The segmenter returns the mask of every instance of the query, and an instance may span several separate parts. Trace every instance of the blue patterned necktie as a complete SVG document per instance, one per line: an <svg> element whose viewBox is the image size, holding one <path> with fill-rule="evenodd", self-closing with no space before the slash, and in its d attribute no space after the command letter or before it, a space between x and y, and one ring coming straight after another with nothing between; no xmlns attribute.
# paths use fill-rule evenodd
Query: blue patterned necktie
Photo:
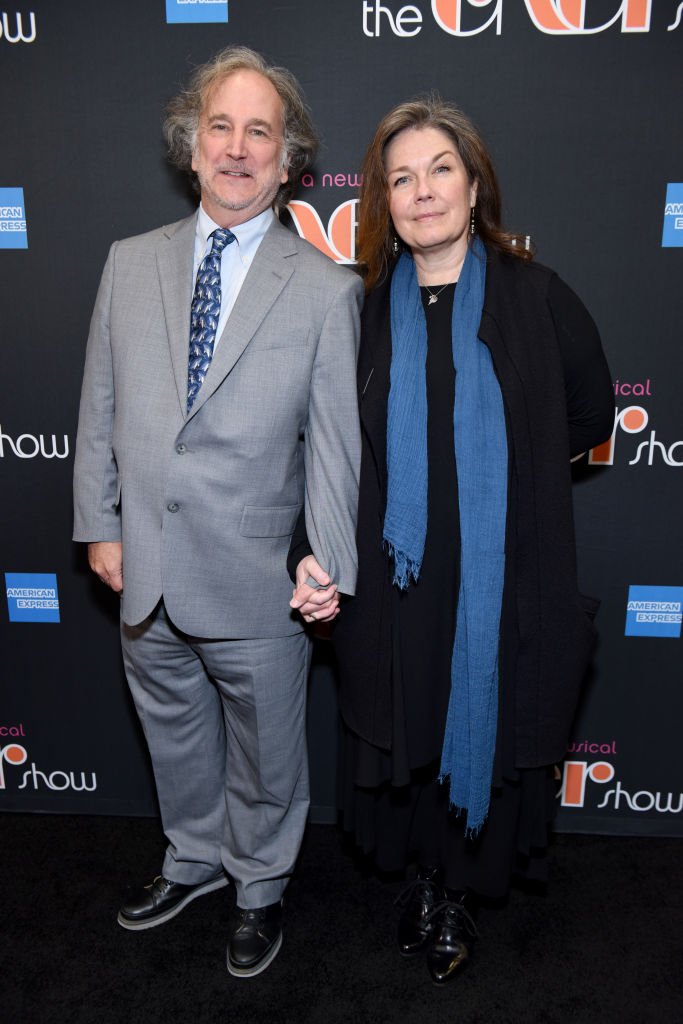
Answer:
<svg viewBox="0 0 683 1024"><path fill-rule="evenodd" d="M191 319L189 349L187 410L189 413L208 371L213 355L221 304L221 257L223 249L236 239L234 234L226 229L218 228L209 236L212 240L212 248L199 265L191 310Z"/></svg>

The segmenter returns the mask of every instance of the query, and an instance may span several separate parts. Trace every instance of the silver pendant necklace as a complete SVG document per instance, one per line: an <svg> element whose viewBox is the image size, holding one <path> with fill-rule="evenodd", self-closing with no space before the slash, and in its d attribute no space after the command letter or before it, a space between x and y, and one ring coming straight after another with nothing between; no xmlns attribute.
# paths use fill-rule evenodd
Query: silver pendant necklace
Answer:
<svg viewBox="0 0 683 1024"><path fill-rule="evenodd" d="M445 288L448 287L448 283L439 288L438 292L432 292L428 286L424 286L429 295L428 305L432 306L430 305L437 303L438 297Z"/></svg>

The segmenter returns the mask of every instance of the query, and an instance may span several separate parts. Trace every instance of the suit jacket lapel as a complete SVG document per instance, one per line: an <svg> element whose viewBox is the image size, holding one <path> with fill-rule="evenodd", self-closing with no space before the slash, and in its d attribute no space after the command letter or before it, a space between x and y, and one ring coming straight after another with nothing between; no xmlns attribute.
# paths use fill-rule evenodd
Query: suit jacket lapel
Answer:
<svg viewBox="0 0 683 1024"><path fill-rule="evenodd" d="M174 375L183 416L186 415L188 376L190 313L193 290L192 276L196 225L196 213L188 218L168 228L157 250L157 262L164 313Z"/></svg>
<svg viewBox="0 0 683 1024"><path fill-rule="evenodd" d="M221 336L219 345L204 382L195 401L190 416L194 415L211 396L232 369L251 340L294 271L294 261L289 258L298 252L297 236L275 220L267 232L258 249Z"/></svg>

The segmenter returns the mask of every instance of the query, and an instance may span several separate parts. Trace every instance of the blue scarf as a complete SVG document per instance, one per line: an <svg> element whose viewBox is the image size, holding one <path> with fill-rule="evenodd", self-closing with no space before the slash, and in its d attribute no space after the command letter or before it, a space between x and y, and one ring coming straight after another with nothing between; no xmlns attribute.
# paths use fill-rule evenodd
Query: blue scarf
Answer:
<svg viewBox="0 0 683 1024"><path fill-rule="evenodd" d="M454 417L455 456L458 484L461 543L460 582L451 675L451 687L440 769L440 780L450 779L450 802L458 811L466 811L467 835L477 834L486 819L489 805L498 712L498 648L504 573L504 554L507 496L507 445L503 400L489 350L477 337L484 299L486 252L479 238L468 249L455 293L452 318L453 359L456 370ZM427 528L427 410L426 381L427 329L414 262L405 252L396 265L391 286L392 355L387 430L388 492L383 537L394 564L393 582L402 590L419 579Z"/></svg>

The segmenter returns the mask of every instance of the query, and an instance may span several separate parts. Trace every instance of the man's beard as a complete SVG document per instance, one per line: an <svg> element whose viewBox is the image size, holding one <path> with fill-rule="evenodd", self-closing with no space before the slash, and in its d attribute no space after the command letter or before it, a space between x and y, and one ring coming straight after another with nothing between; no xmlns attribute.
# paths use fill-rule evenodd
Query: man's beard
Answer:
<svg viewBox="0 0 683 1024"><path fill-rule="evenodd" d="M279 175L274 173L272 179L264 183L260 191L242 200L234 200L228 199L216 192L203 174L198 171L197 175L202 195L210 198L212 202L224 209L235 212L244 210L253 206L258 208L259 213L271 206L276 196L281 184ZM221 169L217 168L216 173L221 174Z"/></svg>

